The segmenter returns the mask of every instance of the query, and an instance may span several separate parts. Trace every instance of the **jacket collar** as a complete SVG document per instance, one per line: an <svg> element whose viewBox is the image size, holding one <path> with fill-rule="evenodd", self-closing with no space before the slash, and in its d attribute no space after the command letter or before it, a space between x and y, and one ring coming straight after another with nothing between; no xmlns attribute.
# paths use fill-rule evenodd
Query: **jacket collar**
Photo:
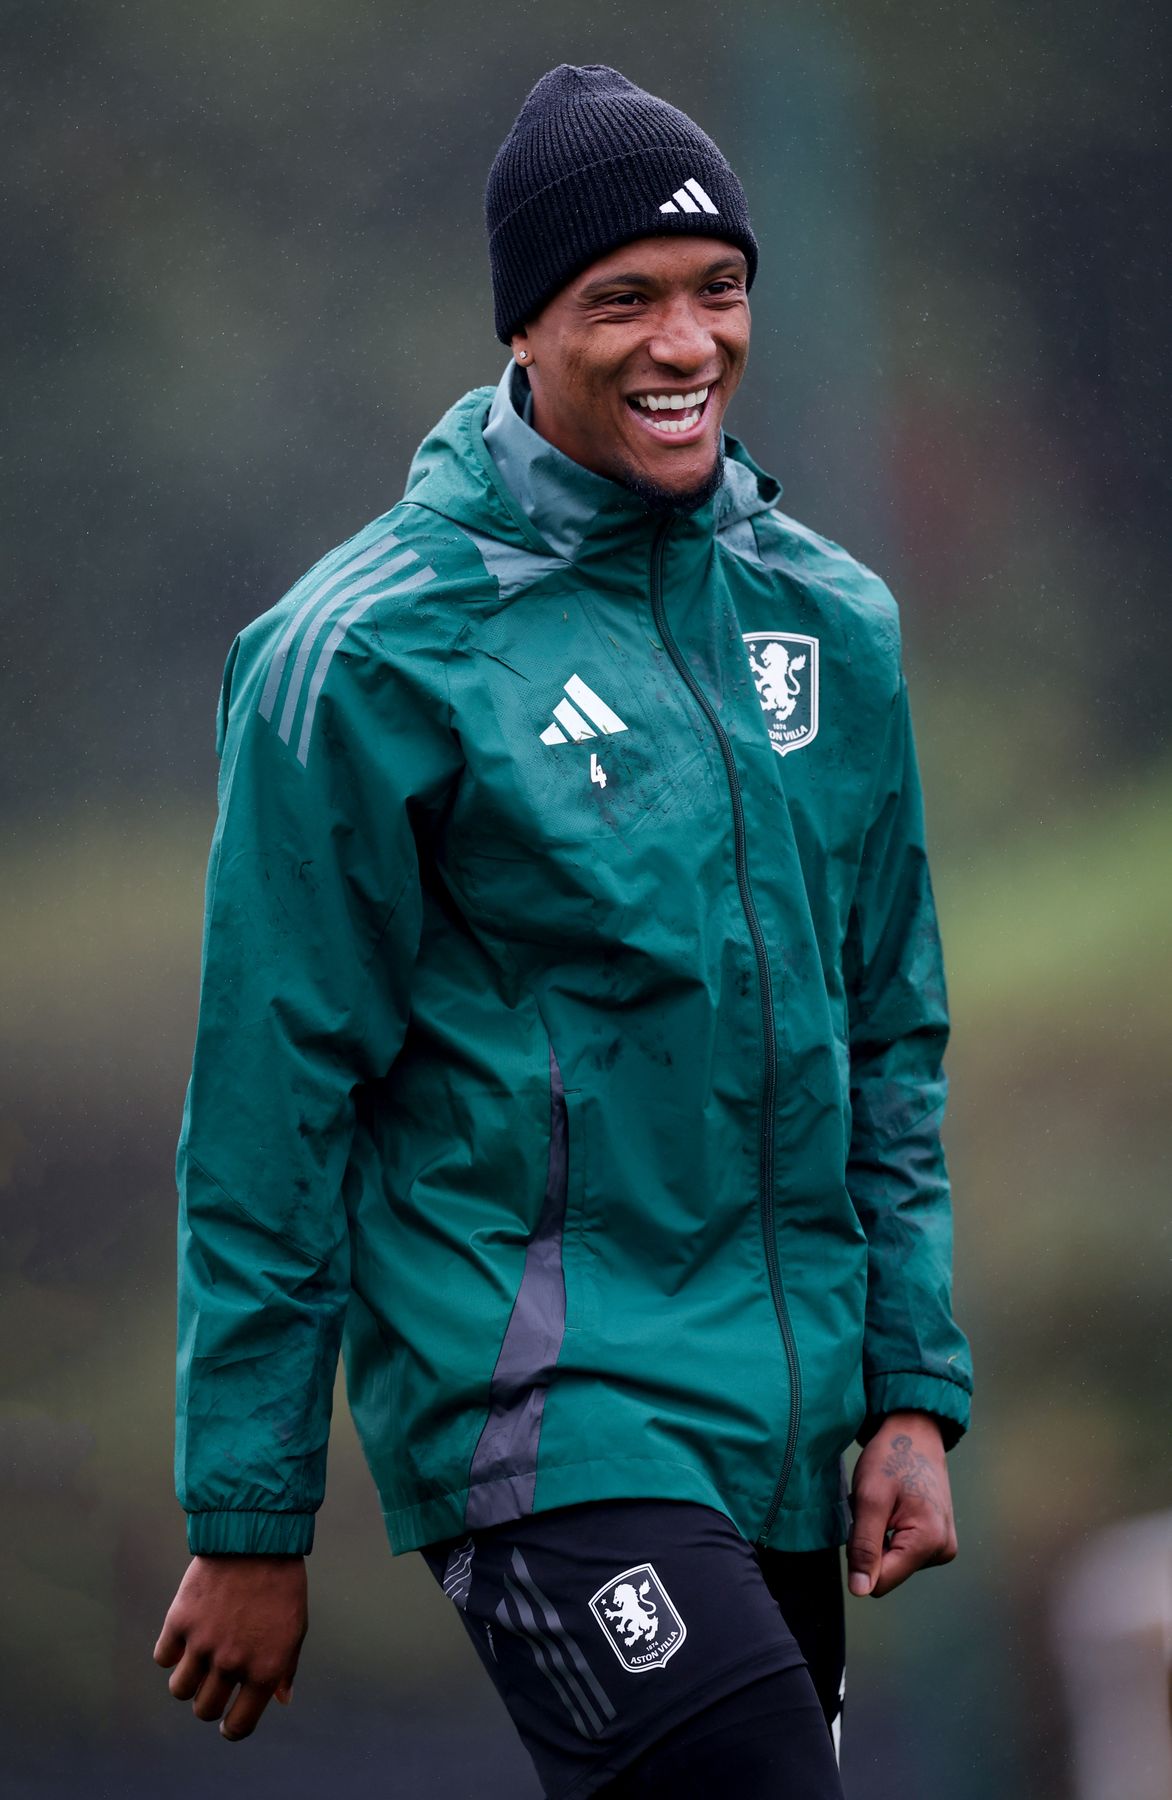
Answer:
<svg viewBox="0 0 1172 1800"><path fill-rule="evenodd" d="M579 560L587 536L612 539L633 529L647 530L652 521L646 507L629 489L589 470L566 456L531 426L532 396L526 376L511 359L495 390L482 437L503 480L531 526L554 554L572 563Z"/></svg>
<svg viewBox="0 0 1172 1800"><path fill-rule="evenodd" d="M613 558L619 551L647 546L659 520L630 490L575 463L537 433L527 419L532 400L524 374L511 360L496 388L473 389L448 411L418 449L408 477L406 498L453 520L475 538L528 550L555 562L576 564ZM777 505L781 484L758 467L733 437L723 433L724 481L713 502L674 523L673 543L704 555L710 550L714 533L741 555L753 549L752 517Z"/></svg>

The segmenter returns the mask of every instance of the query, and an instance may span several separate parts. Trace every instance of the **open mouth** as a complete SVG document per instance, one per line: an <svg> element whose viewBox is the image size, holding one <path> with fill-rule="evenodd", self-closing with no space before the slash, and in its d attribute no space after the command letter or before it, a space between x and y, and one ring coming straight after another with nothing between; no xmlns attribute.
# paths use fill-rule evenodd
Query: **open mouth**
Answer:
<svg viewBox="0 0 1172 1800"><path fill-rule="evenodd" d="M663 391L649 391L628 396L627 405L649 432L667 440L699 435L712 391L711 385L683 392Z"/></svg>

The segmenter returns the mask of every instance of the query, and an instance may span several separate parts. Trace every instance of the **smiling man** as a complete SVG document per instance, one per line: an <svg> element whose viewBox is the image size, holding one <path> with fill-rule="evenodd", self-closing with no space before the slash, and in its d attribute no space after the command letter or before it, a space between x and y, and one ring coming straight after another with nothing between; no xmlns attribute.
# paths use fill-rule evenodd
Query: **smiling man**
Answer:
<svg viewBox="0 0 1172 1800"><path fill-rule="evenodd" d="M651 510L669 504L690 512L712 499L724 480L721 421L746 364L749 342L747 253L709 236L648 238L599 258L547 303L535 319L512 335L514 352L530 376L533 428L577 463L633 490Z"/></svg>
<svg viewBox="0 0 1172 1800"><path fill-rule="evenodd" d="M306 1623L305 1560L323 1491L332 1386L339 1352L394 1550L421 1549L507 1705L549 1796L840 1796L844 1540L852 1593L879 1596L956 1550L944 1456L968 1424L971 1363L950 1307L950 1200L940 1141L947 1012L894 600L870 570L778 509L780 488L723 429L746 365L757 248L740 182L714 143L685 115L605 67L560 67L538 82L495 161L486 195L497 333L512 355L499 385L461 398L417 452L403 500L323 560L232 646L222 694L220 811L209 874L199 1030L180 1147L181 1249L178 1481L193 1557L155 1650L175 1695L236 1739L290 1688ZM848 1494L843 1453L862 1443Z"/></svg>

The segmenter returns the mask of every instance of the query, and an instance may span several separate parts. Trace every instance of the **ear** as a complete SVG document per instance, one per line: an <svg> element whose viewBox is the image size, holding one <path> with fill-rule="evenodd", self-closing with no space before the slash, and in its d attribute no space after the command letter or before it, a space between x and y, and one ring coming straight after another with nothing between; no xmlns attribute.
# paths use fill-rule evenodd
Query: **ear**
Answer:
<svg viewBox="0 0 1172 1800"><path fill-rule="evenodd" d="M527 369L533 367L533 355L526 330L522 329L514 333L510 341L510 345L514 358L522 367Z"/></svg>

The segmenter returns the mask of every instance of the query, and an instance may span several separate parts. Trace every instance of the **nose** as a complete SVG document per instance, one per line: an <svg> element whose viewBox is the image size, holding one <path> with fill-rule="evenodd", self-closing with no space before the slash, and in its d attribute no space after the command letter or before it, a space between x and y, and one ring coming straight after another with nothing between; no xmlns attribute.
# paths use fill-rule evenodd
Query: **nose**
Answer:
<svg viewBox="0 0 1172 1800"><path fill-rule="evenodd" d="M702 371L711 371L717 360L716 342L710 327L710 320L704 312L696 307L689 296L680 296L660 310L646 348L654 362L678 371L685 376Z"/></svg>

